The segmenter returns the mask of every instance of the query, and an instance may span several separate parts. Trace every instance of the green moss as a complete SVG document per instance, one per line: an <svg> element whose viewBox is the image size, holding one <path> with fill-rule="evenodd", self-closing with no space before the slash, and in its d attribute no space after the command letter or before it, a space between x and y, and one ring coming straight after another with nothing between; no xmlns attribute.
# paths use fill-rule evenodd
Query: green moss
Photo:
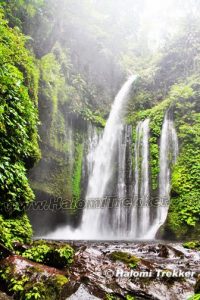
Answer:
<svg viewBox="0 0 200 300"><path fill-rule="evenodd" d="M52 198L55 194L55 192L54 185L50 185L49 182L42 183L44 182L31 181L31 188L35 191L40 191L50 195L52 195Z"/></svg>
<svg viewBox="0 0 200 300"><path fill-rule="evenodd" d="M72 100L75 96L75 89L69 85L68 81L63 71L63 64L69 59L66 53L59 48L59 54L57 48L60 46L58 45L54 47L51 53L49 53L41 58L40 64L41 76L41 83L40 87L41 93L41 97L46 104L46 107L48 107L50 115L46 115L45 124L48 124L48 128L45 127L44 137L48 144L52 147L57 151L66 152L68 147L66 139L67 119L67 113L69 109L67 107Z"/></svg>
<svg viewBox="0 0 200 300"><path fill-rule="evenodd" d="M200 294L195 294L189 298L187 299L190 300L200 300Z"/></svg>
<svg viewBox="0 0 200 300"><path fill-rule="evenodd" d="M189 241L191 242L187 242L183 244L183 247L194 250L199 250L200 252L200 241Z"/></svg>
<svg viewBox="0 0 200 300"><path fill-rule="evenodd" d="M28 284L24 285L23 290L21 293L21 300L33 300L37 299L46 300L55 300L60 298L61 292L64 285L68 283L68 279L64 276L60 275L55 275L48 279L44 280L44 279L38 282L34 283L34 285Z"/></svg>
<svg viewBox="0 0 200 300"><path fill-rule="evenodd" d="M81 128L74 129L75 133L72 132L72 142L69 141L69 132L71 129L71 122L72 104L80 101L80 97L68 76L66 70L70 69L70 61L68 53L57 43L53 48L52 52L42 57L40 64L41 73L40 88L40 95L41 103L40 112L42 125L40 129L40 133L42 141L41 145L43 156L42 160L36 167L34 173L40 174L39 178L35 178L32 184L35 191L43 191L48 195L50 195L71 201L74 199L75 203L80 197L80 192L81 170L83 150L83 146L81 141L83 133ZM76 138L76 133L81 137L77 142ZM73 159L71 157L71 152L75 153ZM80 119L78 119L75 124L79 123ZM49 175L49 169L53 171Z"/></svg>
<svg viewBox="0 0 200 300"><path fill-rule="evenodd" d="M47 99L52 103L52 108L53 116L56 114L58 105L58 98L59 90L63 88L65 84L65 82L64 78L60 72L61 68L60 64L58 63L54 54L53 53L49 53L43 57L42 58L40 62L41 74L41 78L43 86L42 90Z"/></svg>
<svg viewBox="0 0 200 300"><path fill-rule="evenodd" d="M83 146L82 142L79 142L79 137L76 138L75 150L74 163L72 179L72 194L73 198L72 207L75 208L77 203L80 199L81 193L81 184L82 172L83 154Z"/></svg>
<svg viewBox="0 0 200 300"><path fill-rule="evenodd" d="M105 300L118 300L121 299L117 296L113 294L106 294L105 296Z"/></svg>
<svg viewBox="0 0 200 300"><path fill-rule="evenodd" d="M167 227L174 232L176 236L180 238L188 236L195 239L195 235L198 235L200 231L199 220L200 222L200 204L199 202L200 192L199 188L200 184L199 174L200 170L200 134L200 115L197 113L193 115L191 121L190 111L184 115L184 119L181 118L184 110L182 106L188 106L185 101L182 105L176 108L176 114L180 124L179 129L179 139L181 139L181 147L178 161L172 172L172 192L171 203L167 223Z"/></svg>
<svg viewBox="0 0 200 300"><path fill-rule="evenodd" d="M127 296L126 294L126 300L133 300L137 299L133 296L128 294Z"/></svg>
<svg viewBox="0 0 200 300"><path fill-rule="evenodd" d="M140 259L128 253L119 251L115 251L113 252L108 256L114 261L121 261L131 268L136 268L138 264L140 261Z"/></svg>
<svg viewBox="0 0 200 300"><path fill-rule="evenodd" d="M55 278L56 283L59 287L65 285L67 283L68 283L69 280L64 276L62 275L56 275Z"/></svg>
<svg viewBox="0 0 200 300"><path fill-rule="evenodd" d="M68 282L68 279L63 275L56 274L52 273L50 276L45 273L41 266L41 269L37 268L28 268L22 272L23 274L17 272L8 266L4 266L0 271L0 278L4 285L7 289L9 293L14 296L14 298L22 300L33 300L37 299L48 300L55 300L59 298L62 292L62 290Z"/></svg>

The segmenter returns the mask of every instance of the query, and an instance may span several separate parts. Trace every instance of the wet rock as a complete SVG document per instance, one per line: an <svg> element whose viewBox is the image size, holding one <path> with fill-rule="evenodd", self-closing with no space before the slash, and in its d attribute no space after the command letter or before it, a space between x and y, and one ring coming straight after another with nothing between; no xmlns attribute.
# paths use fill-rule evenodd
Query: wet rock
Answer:
<svg viewBox="0 0 200 300"><path fill-rule="evenodd" d="M159 256L165 258L169 257L169 250L166 245L159 245Z"/></svg>
<svg viewBox="0 0 200 300"><path fill-rule="evenodd" d="M66 299L66 295L69 295L69 284L64 272L53 268L36 263L30 261L17 255L13 255L8 257L0 262L0 275L1 283L10 295L14 295L14 298L19 299L28 299L32 295L36 295L42 299L49 300L59 300Z"/></svg>
<svg viewBox="0 0 200 300"><path fill-rule="evenodd" d="M134 296L136 300L152 299L157 300L184 300L190 297L194 292L199 293L199 278L197 279L200 268L200 252L189 249L184 249L181 244L147 243L112 242L108 243L82 242L72 242L73 248L76 249L73 263L68 268L60 270L31 261L20 256L10 254L0 262L0 274L7 275L4 278L4 284L8 287L8 291L18 299L26 299L28 293L38 292L43 300L57 300L68 299L72 300L81 299L87 300L108 299L108 295L115 297L114 299L126 299L128 295ZM165 274L175 272L194 271L195 276L190 278L171 276ZM19 297L19 292L14 291L14 284L22 282L22 289ZM56 248L65 247L65 243L57 243L52 246ZM158 276L158 272L162 272L163 276ZM36 245L42 245L39 241ZM15 279L11 285L11 279Z"/></svg>
<svg viewBox="0 0 200 300"><path fill-rule="evenodd" d="M142 243L138 244L134 243L108 243L82 243L87 246L76 253L75 262L70 269L70 281L79 281L89 294L101 299L106 299L106 294L114 295L118 295L119 299L125 299L127 295L133 295L137 299L178 300L184 300L190 297L194 291L194 287L196 279L194 277L188 278L176 277L176 274L168 278L165 274L171 274L175 271L192 271L197 272L200 268L200 253L194 251L193 256L188 256L180 244ZM128 253L120 259L113 259L113 254L118 254L120 253ZM137 263L131 269L130 260L133 257L137 257ZM141 273L149 275L140 278ZM162 272L163 276L158 277L158 272ZM126 275L119 276L119 271Z"/></svg>
<svg viewBox="0 0 200 300"><path fill-rule="evenodd" d="M195 293L200 293L200 273L199 275L196 282L194 290Z"/></svg>
<svg viewBox="0 0 200 300"><path fill-rule="evenodd" d="M72 300L78 300L82 299L89 300L96 300L101 298L94 297L96 296L90 294L88 290L86 289L84 285L81 285L78 290L77 290L75 294L74 294L67 299Z"/></svg>
<svg viewBox="0 0 200 300"><path fill-rule="evenodd" d="M28 245L17 242L16 241L13 245L14 250L18 252L22 253L31 247Z"/></svg>
<svg viewBox="0 0 200 300"><path fill-rule="evenodd" d="M4 245L0 244L0 260L5 258L13 254L12 251L5 247Z"/></svg>
<svg viewBox="0 0 200 300"><path fill-rule="evenodd" d="M171 258L174 257L180 257L178 258L183 259L184 257L184 253L183 253L184 249L182 249L183 251L181 251L177 249L176 248L171 246L172 245L167 245L167 246L169 250L169 255Z"/></svg>
<svg viewBox="0 0 200 300"><path fill-rule="evenodd" d="M0 300L12 300L13 298L2 292L0 292Z"/></svg>

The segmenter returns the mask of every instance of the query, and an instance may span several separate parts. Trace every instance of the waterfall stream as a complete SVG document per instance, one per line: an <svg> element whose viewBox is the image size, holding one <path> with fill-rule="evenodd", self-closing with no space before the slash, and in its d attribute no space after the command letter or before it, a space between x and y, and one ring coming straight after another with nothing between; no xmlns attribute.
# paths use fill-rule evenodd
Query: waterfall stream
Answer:
<svg viewBox="0 0 200 300"><path fill-rule="evenodd" d="M150 213L149 198L150 194L149 189L149 124L150 120L146 119L138 124L136 129L135 152L135 170L134 175L135 179L134 190L133 196L134 204L132 215L133 220L132 225L132 233L133 237L138 238L142 237L147 231L149 227L150 219Z"/></svg>
<svg viewBox="0 0 200 300"><path fill-rule="evenodd" d="M113 237L116 237L116 239L121 239L129 235L131 226L131 222L132 220L131 215L130 208L125 206L124 203L125 199L129 198L130 194L130 190L132 182L132 169L131 146L131 140L132 128L126 125L122 127L119 138L118 143L118 153L116 162L118 167L116 189L116 197L115 202L118 206L112 210L110 208L107 212L108 219L103 221L107 223L107 227L112 233Z"/></svg>
<svg viewBox="0 0 200 300"><path fill-rule="evenodd" d="M160 164L159 187L159 196L160 204L161 204L158 208L158 218L160 223L163 224L167 216L167 211L168 211L165 207L169 205L170 195L170 165L175 163L178 155L178 140L176 132L174 126L173 122L170 118L170 117L167 112L164 120L161 137L160 148ZM172 157L170 159L170 155L171 153Z"/></svg>
<svg viewBox="0 0 200 300"><path fill-rule="evenodd" d="M98 145L93 154L94 159L94 163L93 170L90 176L88 186L86 197L86 208L84 211L81 231L84 236L88 236L88 234L90 238L111 238L112 231L108 230L107 226L107 222L103 222L103 220L108 220L109 214L108 209L109 202L109 198L103 209L101 202L106 196L109 196L109 185L112 181L113 175L115 170L113 169L115 154L116 156L117 144L120 139L120 134L123 126L122 121L124 111L123 108L125 105L128 98L128 94L133 83L137 76L131 76L123 86L117 95L111 109L110 115L106 124L103 134L102 138L99 142ZM100 201L100 208L88 208L91 202L94 202L95 200ZM112 236L113 238L116 236Z"/></svg>
<svg viewBox="0 0 200 300"><path fill-rule="evenodd" d="M154 238L158 229L165 221L167 217L169 205L171 184L170 186L171 166L176 162L179 150L177 133L175 129L173 119L169 111L167 111L165 115L161 133L160 146L159 167L160 171L159 176L159 200L157 208L155 221L147 234L147 238Z"/></svg>

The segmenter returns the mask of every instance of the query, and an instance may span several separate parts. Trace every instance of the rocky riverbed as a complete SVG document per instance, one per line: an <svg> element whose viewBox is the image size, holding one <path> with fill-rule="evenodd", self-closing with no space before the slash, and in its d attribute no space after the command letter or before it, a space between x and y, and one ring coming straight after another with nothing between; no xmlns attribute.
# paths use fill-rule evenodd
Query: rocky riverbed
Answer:
<svg viewBox="0 0 200 300"><path fill-rule="evenodd" d="M131 296L135 299L178 300L186 300L194 293L194 289L200 273L200 252L183 248L182 244L146 243L88 243L73 243L73 245L79 249L76 253L75 258L75 262L71 269L70 276L72 282L76 282L78 288L74 295L69 298L70 300L81 299L107 299L132 299ZM123 256L120 262L120 252L128 253L132 257L139 258L134 267L123 262ZM112 254L118 253L119 260L112 260Z"/></svg>
<svg viewBox="0 0 200 300"><path fill-rule="evenodd" d="M181 243L146 242L72 242L38 241L31 245L16 245L17 252L8 251L4 248L0 248L2 258L0 264L0 273L1 277L0 286L0 300L13 299L27 299L27 295L32 299L37 296L43 300L96 300L94 299L115 300L119 299L134 300L150 299L159 300L187 300L195 294L200 294L200 252L196 250L187 249L183 247ZM65 256L67 263L63 265Z"/></svg>

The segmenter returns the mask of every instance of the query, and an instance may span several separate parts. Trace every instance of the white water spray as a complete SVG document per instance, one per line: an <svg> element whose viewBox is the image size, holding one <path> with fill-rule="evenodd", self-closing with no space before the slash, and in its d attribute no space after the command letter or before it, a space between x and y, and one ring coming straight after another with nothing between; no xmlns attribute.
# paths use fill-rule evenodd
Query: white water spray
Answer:
<svg viewBox="0 0 200 300"><path fill-rule="evenodd" d="M94 151L89 154L93 157L93 169L90 175L86 197L86 208L84 209L81 227L73 231L70 227L59 229L47 237L59 239L100 239L115 238L115 236L110 237L108 228L105 228L102 220L104 220L108 208L100 208L96 209L87 207L93 202L95 205L95 199L99 199L101 201L105 195L114 172L113 165L113 161L115 156L117 144L119 140L120 134L122 127L122 120L124 112L123 109L127 101L129 92L133 83L137 76L131 76L122 87L115 99L107 122L104 130L103 135Z"/></svg>
<svg viewBox="0 0 200 300"><path fill-rule="evenodd" d="M171 183L170 185L171 177L171 166L176 163L177 158L179 150L177 133L176 132L173 121L170 115L169 111L167 111L164 120L162 128L160 144L160 152L159 165L160 169L159 178L159 200L156 213L156 218L148 233L146 237L151 239L154 238L159 228L166 220L168 212L170 197Z"/></svg>
<svg viewBox="0 0 200 300"><path fill-rule="evenodd" d="M149 124L150 120L146 119L138 124L136 130L135 153L135 173L134 178L135 176L134 193L133 195L134 199L134 206L132 212L132 219L133 217L132 226L132 237L137 238L143 237L147 231L149 227L150 223L150 214L149 199L150 195L149 186Z"/></svg>

